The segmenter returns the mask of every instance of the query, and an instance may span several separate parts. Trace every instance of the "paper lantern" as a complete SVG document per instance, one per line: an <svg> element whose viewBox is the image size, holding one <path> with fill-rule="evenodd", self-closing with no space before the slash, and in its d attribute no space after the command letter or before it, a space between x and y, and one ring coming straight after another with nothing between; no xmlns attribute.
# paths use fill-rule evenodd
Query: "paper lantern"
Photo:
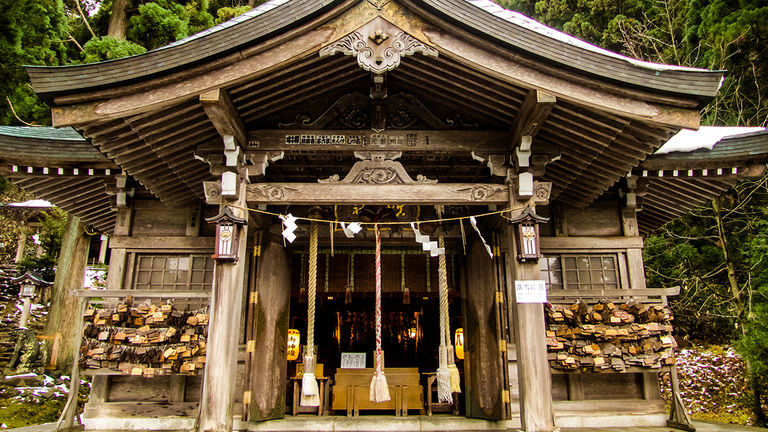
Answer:
<svg viewBox="0 0 768 432"><path fill-rule="evenodd" d="M457 328L455 332L454 350L456 355L457 359L462 360L464 359L464 339L463 328Z"/></svg>
<svg viewBox="0 0 768 432"><path fill-rule="evenodd" d="M550 219L536 215L531 207L527 207L520 215L510 218L510 223L516 226L516 232L515 239L517 250L517 259L521 262L532 261L536 262L540 258L539 235L539 229L538 224L547 222Z"/></svg>
<svg viewBox="0 0 768 432"><path fill-rule="evenodd" d="M299 356L300 346L300 332L295 329L288 329L287 348L287 361L293 361L297 360Z"/></svg>
<svg viewBox="0 0 768 432"><path fill-rule="evenodd" d="M235 215L231 207L227 206L216 216L205 220L209 223L217 223L215 248L215 252L212 258L220 262L225 261L237 262L238 257L240 226L246 224L248 220Z"/></svg>

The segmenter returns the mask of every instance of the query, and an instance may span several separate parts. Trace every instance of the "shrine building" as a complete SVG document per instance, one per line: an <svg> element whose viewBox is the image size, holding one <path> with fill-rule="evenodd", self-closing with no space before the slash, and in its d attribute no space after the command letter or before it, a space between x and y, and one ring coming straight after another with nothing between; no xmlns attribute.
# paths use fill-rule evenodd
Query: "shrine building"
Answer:
<svg viewBox="0 0 768 432"><path fill-rule="evenodd" d="M594 47L485 0L271 0L236 18L160 49L118 60L64 67L26 67L35 91L50 104L55 128L0 128L0 171L16 184L85 221L91 231L109 236L107 291L71 290L82 301L82 333L77 329L78 373L93 375L92 390L82 418L86 429L283 430L380 430L385 424L403 430L502 430L551 431L558 427L690 425L677 392L669 414L658 388L659 373L669 373L675 390L673 321L666 301L678 288L646 287L642 255L644 235L724 192L741 179L763 176L768 155L768 133L761 131L712 141L709 148L657 151L682 129L700 129L700 111L716 96L724 72L645 63Z"/></svg>

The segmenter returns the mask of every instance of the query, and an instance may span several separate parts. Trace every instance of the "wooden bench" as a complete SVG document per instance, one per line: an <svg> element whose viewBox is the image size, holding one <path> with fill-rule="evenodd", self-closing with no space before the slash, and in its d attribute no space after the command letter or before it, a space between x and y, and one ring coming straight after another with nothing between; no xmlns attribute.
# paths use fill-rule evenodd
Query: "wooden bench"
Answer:
<svg viewBox="0 0 768 432"><path fill-rule="evenodd" d="M396 416L407 415L409 409L419 409L420 413L424 415L423 389L420 383L420 376L417 368L386 368L384 371L387 381L391 399L387 402L377 403L369 400L370 386L374 373L373 367L365 369L338 369L334 379L331 410L346 410L348 416L358 416L360 410L394 410Z"/></svg>

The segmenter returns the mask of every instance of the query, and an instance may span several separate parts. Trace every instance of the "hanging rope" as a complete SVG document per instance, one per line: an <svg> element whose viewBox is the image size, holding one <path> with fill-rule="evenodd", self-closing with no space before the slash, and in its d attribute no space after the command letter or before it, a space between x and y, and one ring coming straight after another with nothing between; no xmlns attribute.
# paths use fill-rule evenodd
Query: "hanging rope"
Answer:
<svg viewBox="0 0 768 432"><path fill-rule="evenodd" d="M312 223L310 229L309 260L308 297L307 343L304 356L304 374L302 380L302 385L301 406L319 406L319 388L314 374L316 361L314 353L314 331L316 299L317 271L318 233L318 224Z"/></svg>
<svg viewBox="0 0 768 432"><path fill-rule="evenodd" d="M374 402L379 403L389 401L390 397L386 378L382 369L381 329L381 241L379 227L374 224L375 236L375 330L376 342L375 365L375 372L371 383L370 390L369 399Z"/></svg>
<svg viewBox="0 0 768 432"><path fill-rule="evenodd" d="M445 254L440 254L439 259L438 275L439 283L438 288L439 302L440 324L439 328L440 334L439 359L439 365L436 372L438 399L441 403L452 403L451 380L451 374L448 365L448 348L446 343L447 337L448 308L447 287L447 278ZM439 236L439 247L444 247L444 235L441 229Z"/></svg>
<svg viewBox="0 0 768 432"><path fill-rule="evenodd" d="M442 318L445 322L445 338L447 365L450 375L450 388L452 393L460 393L460 376L459 371L455 363L454 350L451 339L450 318L448 302L448 291L446 253L439 256L439 280L441 292L445 291L445 302L440 304L441 308L440 313ZM445 248L444 232L442 230L439 235L439 248Z"/></svg>
<svg viewBox="0 0 768 432"><path fill-rule="evenodd" d="M334 226L338 225L355 223L361 226L379 225L388 226L404 225L408 226L412 223L439 223L451 221L462 221L473 217L479 218L496 215L509 219L509 216L504 214L505 212L510 214L519 210L523 210L527 207L523 205L480 214L476 214L472 216L460 216L456 217L409 221L405 220L374 222L365 222L357 221L353 222L336 220L322 219L306 217L293 217L292 221L301 221L323 223L333 224ZM279 213L241 206L230 205L230 207L243 209L242 210L275 217L286 216Z"/></svg>

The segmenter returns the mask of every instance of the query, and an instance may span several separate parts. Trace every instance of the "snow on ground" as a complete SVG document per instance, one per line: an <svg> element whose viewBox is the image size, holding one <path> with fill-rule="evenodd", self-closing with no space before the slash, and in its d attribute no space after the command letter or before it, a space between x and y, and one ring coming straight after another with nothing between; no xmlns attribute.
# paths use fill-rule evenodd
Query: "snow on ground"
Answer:
<svg viewBox="0 0 768 432"><path fill-rule="evenodd" d="M52 207L51 203L45 200L39 199L29 200L24 202L14 203L8 203L7 206L26 207Z"/></svg>

